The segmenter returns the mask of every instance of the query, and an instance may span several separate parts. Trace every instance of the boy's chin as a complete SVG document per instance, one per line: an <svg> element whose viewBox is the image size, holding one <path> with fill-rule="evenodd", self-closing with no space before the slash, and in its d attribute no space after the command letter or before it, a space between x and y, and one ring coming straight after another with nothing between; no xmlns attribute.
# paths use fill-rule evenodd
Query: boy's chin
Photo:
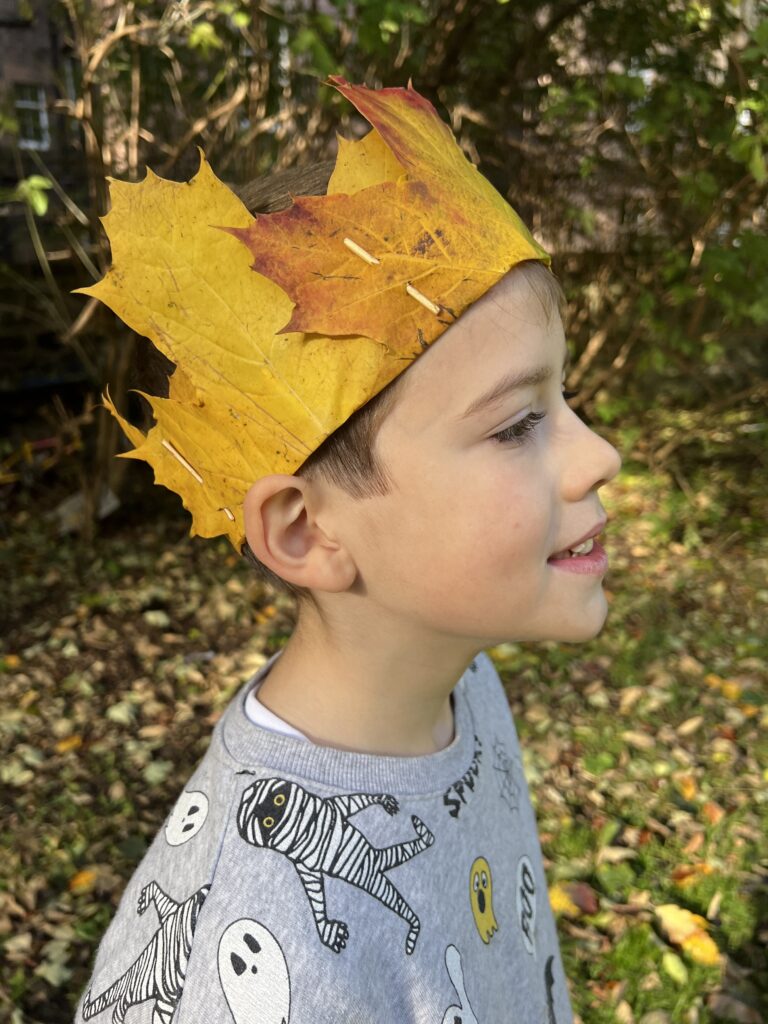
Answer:
<svg viewBox="0 0 768 1024"><path fill-rule="evenodd" d="M561 642L568 643L584 643L592 640L598 637L602 631L604 623L601 623L600 625L590 630L585 630L575 635L561 638Z"/></svg>
<svg viewBox="0 0 768 1024"><path fill-rule="evenodd" d="M572 623L550 631L523 636L517 635L495 640L486 646L497 646L502 643L536 643L547 642L576 644L585 643L594 639L601 633L605 624L606 616L604 613L598 620L597 616L591 624L584 622Z"/></svg>
<svg viewBox="0 0 768 1024"><path fill-rule="evenodd" d="M549 635L540 639L564 643L584 643L594 639L601 633L606 622L608 611L608 605L602 590L597 599L587 607L581 610L580 614L565 622L558 623Z"/></svg>
<svg viewBox="0 0 768 1024"><path fill-rule="evenodd" d="M572 629L563 631L571 634L558 637L561 642L582 643L595 639L601 632L605 624L608 611L607 603L604 596L600 607L593 609L590 616L585 615L583 621L577 621L572 624Z"/></svg>

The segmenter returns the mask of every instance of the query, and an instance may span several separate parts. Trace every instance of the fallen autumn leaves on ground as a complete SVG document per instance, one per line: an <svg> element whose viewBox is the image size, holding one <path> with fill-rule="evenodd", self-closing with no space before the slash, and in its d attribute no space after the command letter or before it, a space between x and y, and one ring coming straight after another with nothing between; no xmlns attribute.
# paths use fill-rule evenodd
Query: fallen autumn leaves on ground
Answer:
<svg viewBox="0 0 768 1024"><path fill-rule="evenodd" d="M505 644L491 650L514 711L539 829L575 1012L582 1024L758 1024L768 1018L765 946L768 936L768 759L765 663L766 558L751 534L725 547L719 540L736 530L691 513L698 538L689 548L675 535L676 521L664 479L626 470L609 495L610 615L602 636L585 646ZM34 503L19 501L0 547L8 628L0 655L4 699L0 717L2 800L10 812L2 838L0 1016L17 1024L66 1024L88 976L93 954L126 883L208 743L212 726L235 690L290 635L291 605L258 582L225 541L189 539L188 522L172 495L149 486L139 503L108 524L91 549L61 541L35 513Z"/></svg>

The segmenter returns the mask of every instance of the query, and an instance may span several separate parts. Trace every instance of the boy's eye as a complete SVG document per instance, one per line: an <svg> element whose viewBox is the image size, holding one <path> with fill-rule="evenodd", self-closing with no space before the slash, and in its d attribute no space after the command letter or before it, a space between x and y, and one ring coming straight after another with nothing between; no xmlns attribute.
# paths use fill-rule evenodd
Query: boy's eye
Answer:
<svg viewBox="0 0 768 1024"><path fill-rule="evenodd" d="M500 443L513 443L519 446L526 441L538 422L545 418L546 412L536 413L532 412L522 419L490 437ZM563 388L562 393L565 400L569 401L578 395L578 390L569 391Z"/></svg>
<svg viewBox="0 0 768 1024"><path fill-rule="evenodd" d="M544 419L546 414L545 412L536 413L532 412L519 421L491 436L499 443L507 443L512 442L518 445L525 443L529 434L533 431L537 423Z"/></svg>

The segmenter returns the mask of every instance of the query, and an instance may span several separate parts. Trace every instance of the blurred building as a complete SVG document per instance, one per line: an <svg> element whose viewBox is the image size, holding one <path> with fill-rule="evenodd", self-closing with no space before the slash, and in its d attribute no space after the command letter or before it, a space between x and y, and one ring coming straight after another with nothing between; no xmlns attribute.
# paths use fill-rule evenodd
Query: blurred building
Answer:
<svg viewBox="0 0 768 1024"><path fill-rule="evenodd" d="M77 185L71 178L80 161L72 159L72 147L80 149L79 128L71 119L52 116L51 111L56 103L65 99L74 100L74 63L67 51L60 25L56 17L58 5L47 0L0 0L0 189L4 194L20 180L34 173L43 173L41 162L65 187ZM17 204L3 203L0 207L0 261L21 265L34 258L23 215Z"/></svg>
<svg viewBox="0 0 768 1024"><path fill-rule="evenodd" d="M38 386L83 374L75 359L51 334L49 319L41 316L41 291L44 287L24 204L9 200L19 181L38 175L54 178L67 194L80 199L83 189L81 132L76 121L53 112L59 103L75 100L74 63L68 49L59 15L62 5L46 0L0 0L0 271L0 343L0 392ZM50 265L67 262L70 252L45 245ZM34 218L44 244L52 227L50 214Z"/></svg>

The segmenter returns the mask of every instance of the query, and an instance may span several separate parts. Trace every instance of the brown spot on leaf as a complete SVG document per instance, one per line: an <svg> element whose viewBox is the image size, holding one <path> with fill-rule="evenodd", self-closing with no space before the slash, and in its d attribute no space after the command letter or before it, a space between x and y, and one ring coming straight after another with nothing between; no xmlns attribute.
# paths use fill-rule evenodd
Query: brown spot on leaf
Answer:
<svg viewBox="0 0 768 1024"><path fill-rule="evenodd" d="M430 248L435 245L435 240L429 232L425 231L419 238L412 247L411 251L412 255L419 256L425 256Z"/></svg>

